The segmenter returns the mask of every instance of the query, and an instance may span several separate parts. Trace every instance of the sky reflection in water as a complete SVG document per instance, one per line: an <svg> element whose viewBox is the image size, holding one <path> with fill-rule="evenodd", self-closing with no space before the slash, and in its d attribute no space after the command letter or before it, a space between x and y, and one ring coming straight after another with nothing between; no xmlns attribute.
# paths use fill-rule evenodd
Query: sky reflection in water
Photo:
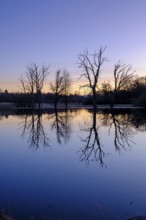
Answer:
<svg viewBox="0 0 146 220"><path fill-rule="evenodd" d="M146 115L141 112L118 112L112 113L107 111L94 114L91 110L79 110L63 111L41 114L42 113L32 114L33 113L25 114L19 113L6 117L1 114L0 127L0 137L1 141L0 148L0 208L17 220L43 219L46 218L72 220L117 219L127 219L133 216L142 215L146 215L146 176L145 172L146 162L145 135Z"/></svg>

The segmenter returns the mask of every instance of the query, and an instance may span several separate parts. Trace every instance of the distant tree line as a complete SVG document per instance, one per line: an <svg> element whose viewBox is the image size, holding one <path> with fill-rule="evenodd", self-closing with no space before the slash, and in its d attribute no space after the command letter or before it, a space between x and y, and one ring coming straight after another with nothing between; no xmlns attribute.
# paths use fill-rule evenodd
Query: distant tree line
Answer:
<svg viewBox="0 0 146 220"><path fill-rule="evenodd" d="M13 93L9 93L9 91L6 95L4 91L3 93L1 90L0 95L0 102L3 103L9 102L10 103L15 103L16 107L29 107L31 108L35 106L32 106L32 98L31 94L26 94L19 92ZM79 103L79 104L83 103L83 101L84 97L80 95L76 94L69 94L67 97L69 103ZM41 93L42 97L43 103L52 104L54 105L55 95L52 93ZM65 95L61 95L59 96L59 100L58 102L63 104L65 106L66 101L66 97Z"/></svg>
<svg viewBox="0 0 146 220"><path fill-rule="evenodd" d="M100 48L96 53L90 54L87 49L78 55L78 64L79 68L83 71L80 76L80 78L84 78L85 82L84 85L80 86L80 89L84 89L86 95L76 95L78 94L71 95L71 91L72 81L70 74L66 69L61 70L61 69L56 70L54 80L48 83L48 93L43 93L44 84L48 77L50 73L50 66L46 66L44 65L40 67L34 63L27 67L26 73L19 78L20 86L20 91L16 93L9 93L7 89L4 92L0 90L0 102L13 102L18 107L43 108L44 103L48 103L53 104L55 109L57 109L58 103L63 103L67 109L69 103L81 103L85 105L92 104L95 111L98 104L109 104L112 109L115 104L132 104L142 106L146 106L146 77L142 77L140 78L135 75L135 72L130 64L125 64L119 60L114 66L113 71L113 84L110 81L99 84L99 77L101 73L104 63L108 61L108 60L104 55L106 48Z"/></svg>

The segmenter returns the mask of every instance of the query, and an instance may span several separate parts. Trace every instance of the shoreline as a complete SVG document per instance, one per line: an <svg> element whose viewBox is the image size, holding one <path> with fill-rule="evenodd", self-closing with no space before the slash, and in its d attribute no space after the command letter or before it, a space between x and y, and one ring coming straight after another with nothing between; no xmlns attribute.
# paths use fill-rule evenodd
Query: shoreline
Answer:
<svg viewBox="0 0 146 220"><path fill-rule="evenodd" d="M41 108L36 108L38 107L32 108L34 107L18 107L14 104L16 103L7 103L2 102L4 103L0 103L0 110L39 110L37 109L44 110L49 110L55 109L53 104L48 104L46 103L42 104ZM77 103L70 103L67 108L66 108L64 104L58 104L57 109L94 109L92 105L84 105ZM132 104L115 104L112 109L145 109L146 107L139 106L135 106ZM97 104L97 110L104 109L111 109L110 105L108 104Z"/></svg>

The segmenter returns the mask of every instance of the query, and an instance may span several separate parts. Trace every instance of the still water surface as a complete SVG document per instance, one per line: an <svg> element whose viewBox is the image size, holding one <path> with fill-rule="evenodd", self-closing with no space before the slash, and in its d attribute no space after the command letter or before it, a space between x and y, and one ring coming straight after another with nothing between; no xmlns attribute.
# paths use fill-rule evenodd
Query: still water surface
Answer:
<svg viewBox="0 0 146 220"><path fill-rule="evenodd" d="M14 114L0 115L0 208L16 220L38 220L42 219L63 220L112 220L116 219L123 220L140 215L146 215L146 114L139 111L118 111L114 112L102 111L95 113L90 110L80 109L82 110L70 110L66 112L62 111L55 112L35 113L18 112Z"/></svg>

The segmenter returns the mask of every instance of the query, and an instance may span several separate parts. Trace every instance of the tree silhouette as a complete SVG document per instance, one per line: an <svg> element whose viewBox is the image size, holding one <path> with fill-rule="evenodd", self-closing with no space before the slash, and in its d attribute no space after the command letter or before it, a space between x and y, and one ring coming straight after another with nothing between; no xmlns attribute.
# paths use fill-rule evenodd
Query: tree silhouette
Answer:
<svg viewBox="0 0 146 220"><path fill-rule="evenodd" d="M20 81L21 85L21 89L23 92L27 94L27 93L31 94L32 104L33 108L35 104L36 102L37 104L39 109L41 107L42 97L42 91L44 84L44 82L49 74L48 69L49 71L49 67L45 66L43 66L40 68L34 63L31 64L31 65L27 67L27 71L24 77L22 76L21 75Z"/></svg>
<svg viewBox="0 0 146 220"><path fill-rule="evenodd" d="M132 70L132 66L128 64L127 66L124 62L123 64L119 59L118 63L115 64L114 69L114 82L113 99L111 105L112 108L113 106L113 102L114 104L117 98L117 92L121 90L126 90L131 87L134 82L135 77L134 73L136 72Z"/></svg>
<svg viewBox="0 0 146 220"><path fill-rule="evenodd" d="M96 97L98 82L99 76L101 72L101 68L103 64L107 59L106 57L103 57L103 54L105 50L105 48L100 48L98 51L93 54L89 54L88 50L86 48L83 53L79 54L78 58L78 62L79 68L80 68L84 71L83 72L80 77L81 78L83 77L87 79L88 82L81 87L84 88L90 91L91 91L92 95L92 99L94 110L96 110Z"/></svg>
<svg viewBox="0 0 146 220"><path fill-rule="evenodd" d="M56 71L55 81L50 83L50 88L54 95L54 108L57 109L57 105L61 94L63 93L64 89L64 85L63 76L61 75L61 71L60 69Z"/></svg>
<svg viewBox="0 0 146 220"><path fill-rule="evenodd" d="M71 87L72 81L70 75L68 71L64 69L63 74L63 80L64 88L63 92L65 104L66 110L68 106L68 100L69 102L68 97Z"/></svg>

